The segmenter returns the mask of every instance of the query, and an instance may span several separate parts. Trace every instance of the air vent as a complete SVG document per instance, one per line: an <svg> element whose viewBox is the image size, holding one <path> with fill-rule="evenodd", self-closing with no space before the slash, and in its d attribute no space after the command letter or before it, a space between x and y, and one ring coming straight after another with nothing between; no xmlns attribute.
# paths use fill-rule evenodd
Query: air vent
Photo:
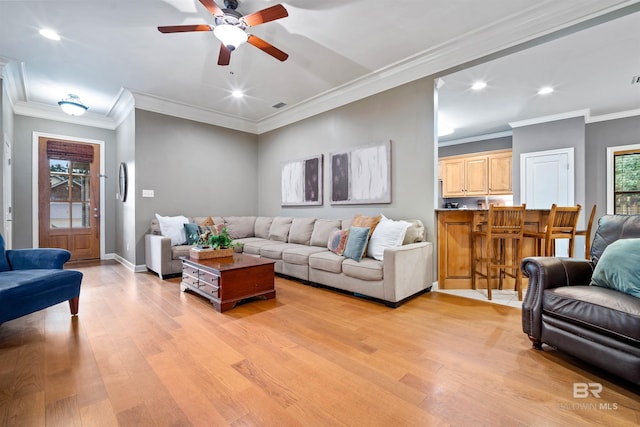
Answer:
<svg viewBox="0 0 640 427"><path fill-rule="evenodd" d="M279 109L287 105L285 104L287 103L281 102L278 103L272 106L274 108Z"/></svg>
<svg viewBox="0 0 640 427"><path fill-rule="evenodd" d="M631 84L640 84L640 76L634 76L632 79Z"/></svg>

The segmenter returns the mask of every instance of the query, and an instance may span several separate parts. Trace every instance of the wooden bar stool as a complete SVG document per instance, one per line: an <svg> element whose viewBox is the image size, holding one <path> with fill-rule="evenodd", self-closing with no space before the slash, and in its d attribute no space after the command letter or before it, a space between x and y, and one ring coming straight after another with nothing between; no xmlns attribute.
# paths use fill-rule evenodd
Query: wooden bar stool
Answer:
<svg viewBox="0 0 640 427"><path fill-rule="evenodd" d="M575 239L577 223L581 209L581 205L562 207L553 204L549 214L548 221L544 230L537 232L528 230L524 232L524 237L530 237L536 239L536 256L555 256L555 241L558 239L569 239L569 257L573 257L574 253ZM542 242L544 242L544 251L542 251Z"/></svg>
<svg viewBox="0 0 640 427"><path fill-rule="evenodd" d="M591 236L592 228L595 216L597 206L595 203L592 208L588 222L587 228L584 230L577 230L575 234L578 236L585 236L585 259L590 260Z"/></svg>
<svg viewBox="0 0 640 427"><path fill-rule="evenodd" d="M522 301L522 289L521 282L522 274L520 267L522 252L525 212L526 205L516 206L495 206L491 203L488 214L487 222L479 225L479 228L472 233L472 288L476 290L476 276L486 278L488 300L492 299L493 278L498 278L498 288L502 289L503 281L507 275L515 279L515 289L518 293L518 298Z"/></svg>

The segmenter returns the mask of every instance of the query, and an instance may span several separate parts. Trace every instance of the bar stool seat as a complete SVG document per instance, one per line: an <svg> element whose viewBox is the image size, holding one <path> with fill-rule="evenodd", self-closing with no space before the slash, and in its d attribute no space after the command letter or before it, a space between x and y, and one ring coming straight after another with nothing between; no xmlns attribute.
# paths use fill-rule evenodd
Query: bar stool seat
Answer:
<svg viewBox="0 0 640 427"><path fill-rule="evenodd" d="M487 283L487 294L488 300L492 300L493 279L498 278L498 288L502 289L504 278L508 276L515 279L515 289L518 293L518 298L522 301L522 294L520 262L522 258L522 248L526 205L516 206L495 206L491 203L488 213L487 222L479 225L477 230L472 233L472 288L476 289L477 276L484 278Z"/></svg>
<svg viewBox="0 0 640 427"><path fill-rule="evenodd" d="M536 241L536 256L555 256L555 241L558 239L569 239L569 257L573 257L574 253L575 239L577 223L582 205L570 206L558 206L554 203L551 208L546 226L543 230L538 232L527 230L523 233L525 238L534 238ZM542 249L542 242L544 242L544 252Z"/></svg>

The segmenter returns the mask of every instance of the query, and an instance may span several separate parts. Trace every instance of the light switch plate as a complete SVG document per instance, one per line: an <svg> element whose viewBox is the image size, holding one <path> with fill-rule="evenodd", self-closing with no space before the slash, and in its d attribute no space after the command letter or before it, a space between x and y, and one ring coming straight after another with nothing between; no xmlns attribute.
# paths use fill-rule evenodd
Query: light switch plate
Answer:
<svg viewBox="0 0 640 427"><path fill-rule="evenodd" d="M148 197L153 198L154 196L154 190L150 190L144 189L142 191L142 197Z"/></svg>

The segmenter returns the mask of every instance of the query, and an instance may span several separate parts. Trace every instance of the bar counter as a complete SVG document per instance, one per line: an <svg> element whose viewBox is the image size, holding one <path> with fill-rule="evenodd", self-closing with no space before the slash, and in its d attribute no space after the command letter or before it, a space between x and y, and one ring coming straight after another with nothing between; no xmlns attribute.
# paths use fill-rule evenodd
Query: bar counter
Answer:
<svg viewBox="0 0 640 427"><path fill-rule="evenodd" d="M436 213L437 217L438 249L438 288L443 289L471 289L472 232L480 222L486 222L488 214L488 209L437 209ZM540 231L544 229L549 215L549 209L527 209L525 216L525 230ZM524 239L523 257L535 255L535 244L533 239ZM477 288L486 288L485 280L480 280ZM513 289L512 281L508 281L505 289ZM526 288L527 281L526 279L522 281L522 286Z"/></svg>

